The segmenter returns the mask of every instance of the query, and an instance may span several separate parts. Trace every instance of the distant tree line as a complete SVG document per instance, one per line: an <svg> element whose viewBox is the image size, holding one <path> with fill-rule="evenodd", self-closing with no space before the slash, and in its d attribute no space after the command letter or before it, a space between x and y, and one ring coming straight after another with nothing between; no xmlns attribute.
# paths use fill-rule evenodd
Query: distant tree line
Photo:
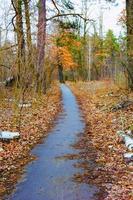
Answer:
<svg viewBox="0 0 133 200"><path fill-rule="evenodd" d="M0 57L1 73L4 78L9 76L11 74L15 83L16 87L26 88L31 86L37 94L39 92L46 93L47 88L54 78L59 77L60 82L65 82L65 80L71 80L73 81L82 80L86 81L110 78L116 81L120 78L120 75L125 77L128 81L128 86L131 90L133 87L133 0L126 0L126 13L125 22L127 29L125 36L116 37L111 29L105 34L107 35L101 37L99 30L94 20L88 17L89 1L82 0L82 12L76 13L73 1L67 0L51 0L52 9L49 12L46 0L39 0L35 6L31 0L11 0L12 7L14 11L14 15L11 21L16 37L16 44L12 44L7 42L0 47ZM32 24L33 19L31 19L32 11L33 7L38 10L37 29L35 33L37 41L33 41ZM90 32L90 27L94 29ZM107 0L111 3L113 1Z"/></svg>

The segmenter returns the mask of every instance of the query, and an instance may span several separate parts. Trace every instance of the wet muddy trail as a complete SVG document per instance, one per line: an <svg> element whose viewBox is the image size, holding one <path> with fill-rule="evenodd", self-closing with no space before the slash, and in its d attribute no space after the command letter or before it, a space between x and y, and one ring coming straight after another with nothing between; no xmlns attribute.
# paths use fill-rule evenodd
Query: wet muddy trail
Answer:
<svg viewBox="0 0 133 200"><path fill-rule="evenodd" d="M23 176L16 186L16 188L10 196L6 197L6 200L68 200L96 200L96 195L99 190L96 186L83 183L79 183L73 180L73 176L77 173L82 173L82 169L73 166L78 162L78 158L72 159L66 159L67 155L74 155L79 153L79 150L75 149L72 145L78 140L78 134L84 132L85 128L85 124L82 117L77 103L75 97L69 88L63 84L61 86L62 96L63 112L59 116L55 123L54 128L50 132L47 138L45 138L43 142L35 147L32 151L32 154L36 156L37 159L25 167Z"/></svg>

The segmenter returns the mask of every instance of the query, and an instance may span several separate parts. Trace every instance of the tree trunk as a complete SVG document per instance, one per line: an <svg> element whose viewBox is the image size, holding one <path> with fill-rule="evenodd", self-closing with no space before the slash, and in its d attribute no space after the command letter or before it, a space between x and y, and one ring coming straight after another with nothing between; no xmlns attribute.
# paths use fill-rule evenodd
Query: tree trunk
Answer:
<svg viewBox="0 0 133 200"><path fill-rule="evenodd" d="M128 71L128 84L129 88L133 90L133 1L131 0L126 0L126 4L127 18L127 53L128 67L127 65Z"/></svg>
<svg viewBox="0 0 133 200"><path fill-rule="evenodd" d="M63 68L61 64L59 64L58 67L59 79L60 83L65 83L64 78L63 72Z"/></svg>
<svg viewBox="0 0 133 200"><path fill-rule="evenodd" d="M46 80L45 76L46 76L44 69L44 65L45 51L46 32L46 0L39 0L38 7L39 16L38 19L38 27L37 44L37 52L38 50L37 57L37 68L36 85L36 92L40 91L39 90L39 89L43 89L42 90L44 94L46 91Z"/></svg>
<svg viewBox="0 0 133 200"><path fill-rule="evenodd" d="M24 69L23 69L25 61L25 42L23 28L22 11L22 0L12 0L12 4L15 11L16 17L16 32L17 36L18 50L17 67L18 67L17 72L17 83L19 87L21 83L22 85L21 78L22 80L21 74L22 76L21 71L22 73Z"/></svg>
<svg viewBox="0 0 133 200"><path fill-rule="evenodd" d="M27 39L26 37L27 41L26 39L27 44L28 54L28 59L30 65L31 63L31 61L32 57L31 59L32 55L32 44L31 29L30 17L29 4L29 0L23 0L24 4L25 13L26 25L26 35Z"/></svg>

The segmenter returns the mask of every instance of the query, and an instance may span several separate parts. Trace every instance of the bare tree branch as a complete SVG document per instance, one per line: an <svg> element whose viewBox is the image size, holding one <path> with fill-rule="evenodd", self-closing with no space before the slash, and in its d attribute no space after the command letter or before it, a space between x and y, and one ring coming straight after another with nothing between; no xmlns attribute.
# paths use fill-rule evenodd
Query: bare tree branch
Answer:
<svg viewBox="0 0 133 200"><path fill-rule="evenodd" d="M0 64L1 67L6 67L4 68L10 69L10 67L3 64Z"/></svg>
<svg viewBox="0 0 133 200"><path fill-rule="evenodd" d="M95 22L94 21L93 19L89 19L88 17L88 19L83 17L81 14L77 13L65 13L67 14L63 13L65 14L58 14L53 16L49 18L47 18L47 22L48 21L52 20L58 17L69 16L77 17L75 16L77 16L84 20L89 21Z"/></svg>
<svg viewBox="0 0 133 200"><path fill-rule="evenodd" d="M14 25L14 20L18 14L18 13L13 0L11 0L12 5L15 11L15 15L12 19L11 22L14 28L14 32L16 30L15 23Z"/></svg>
<svg viewBox="0 0 133 200"><path fill-rule="evenodd" d="M1 47L0 52L3 51L10 49L17 46L19 44L15 44L8 47L2 48Z"/></svg>
<svg viewBox="0 0 133 200"><path fill-rule="evenodd" d="M56 6L56 2L53 0L51 0L54 6L58 12L59 15L60 13L60 11L57 5Z"/></svg>

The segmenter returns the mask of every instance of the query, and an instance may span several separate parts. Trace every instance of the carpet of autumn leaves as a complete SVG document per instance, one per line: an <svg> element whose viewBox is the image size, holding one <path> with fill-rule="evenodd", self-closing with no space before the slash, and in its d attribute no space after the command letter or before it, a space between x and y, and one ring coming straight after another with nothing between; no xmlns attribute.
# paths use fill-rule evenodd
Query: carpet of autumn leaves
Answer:
<svg viewBox="0 0 133 200"><path fill-rule="evenodd" d="M133 105L130 106L124 109L121 109L114 112L110 109L118 103L126 99L133 99L133 94L123 89L119 88L110 82L108 81L103 82L95 81L96 82L85 83L81 82L77 83L69 83L69 85L72 89L78 100L86 120L86 129L85 133L81 137L79 142L75 145L78 148L82 149L81 154L81 159L85 161L77 166L84 168L84 173L75 175L75 179L83 182L95 184L100 185L98 186L103 187L105 196L101 198L100 197L97 199L112 200L129 200L133 199L133 183L132 178L133 166L125 161L123 155L127 150L125 146L121 140L118 136L116 132L119 130L128 130L133 123Z"/></svg>
<svg viewBox="0 0 133 200"><path fill-rule="evenodd" d="M3 149L0 153L0 170L1 176L0 187L0 191L1 197L5 193L7 194L12 188L13 184L17 181L22 171L23 166L30 160L35 159L31 156L29 156L30 151L33 147L33 146L39 142L41 138L44 138L47 134L48 129L51 127L57 114L61 108L60 102L61 94L58 86L54 85L49 90L47 94L37 98L32 98L32 106L28 108L23 108L21 116L21 124L20 139L16 140L17 141L13 140L9 142L4 141L0 141L0 147ZM1 103L0 110L2 111L0 117L0 130L17 131L16 121L18 116L13 110L13 102L11 101L6 102L5 100ZM8 88L8 98L11 98L11 94ZM30 100L30 96L28 94L28 100Z"/></svg>

